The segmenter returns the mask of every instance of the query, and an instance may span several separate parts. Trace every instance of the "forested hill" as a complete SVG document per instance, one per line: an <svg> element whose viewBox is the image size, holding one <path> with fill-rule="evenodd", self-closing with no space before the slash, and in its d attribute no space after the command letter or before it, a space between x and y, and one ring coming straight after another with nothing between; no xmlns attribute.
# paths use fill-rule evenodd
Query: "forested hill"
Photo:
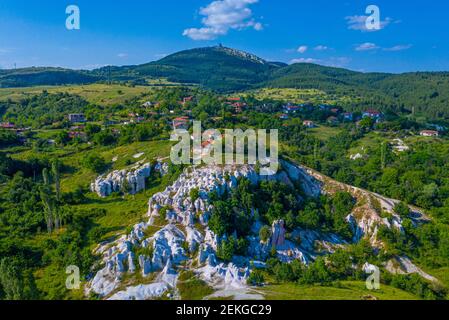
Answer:
<svg viewBox="0 0 449 320"><path fill-rule="evenodd" d="M55 85L78 84L87 84L96 82L102 79L100 76L87 71L82 71L59 68L53 68L41 67L37 68L33 67L31 68L25 68L10 70L0 70L0 87L26 87L42 85Z"/></svg>
<svg viewBox="0 0 449 320"><path fill-rule="evenodd" d="M219 46L221 47L202 48L183 51L166 57L159 61L135 67L134 69L139 75L148 76L165 77L174 82L191 83L199 84L207 88L222 91L231 91L245 89L260 84L270 77L271 72L286 65L279 63L270 63L254 55L244 52Z"/></svg>
<svg viewBox="0 0 449 320"><path fill-rule="evenodd" d="M41 85L83 84L107 80L132 82L142 84L149 79L164 78L172 82L196 84L208 89L228 93L263 87L281 88L320 89L332 94L360 97L359 104L383 109L405 110L409 111L414 110L434 119L444 117L449 119L449 72L428 72L397 74L379 73L363 73L342 69L302 63L290 65L276 62L269 62L249 53L220 46L212 47L192 49L176 53L157 61L137 66L107 67L90 71L80 71L52 68L33 68L14 70L0 70L0 87L19 87Z"/></svg>
<svg viewBox="0 0 449 320"><path fill-rule="evenodd" d="M392 109L396 111L402 110L419 112L432 119L449 118L449 72L422 72L398 74L378 73L362 73L339 68L328 67L312 64L300 63L277 69L270 74L270 79L261 84L260 87L283 88L314 89L322 90L330 94L356 96L361 98L361 104L381 109Z"/></svg>

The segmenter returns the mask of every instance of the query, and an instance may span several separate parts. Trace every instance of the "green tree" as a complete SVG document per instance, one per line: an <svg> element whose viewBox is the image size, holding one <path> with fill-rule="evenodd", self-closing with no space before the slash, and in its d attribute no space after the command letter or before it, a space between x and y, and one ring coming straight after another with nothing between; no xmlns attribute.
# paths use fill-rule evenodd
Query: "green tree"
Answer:
<svg viewBox="0 0 449 320"><path fill-rule="evenodd" d="M107 165L105 159L99 155L94 153L90 153L82 158L81 161L82 166L98 174L102 173L106 168Z"/></svg>
<svg viewBox="0 0 449 320"><path fill-rule="evenodd" d="M393 210L396 214L403 218L405 218L409 217L410 213L410 209L405 203L401 202L400 202L396 204Z"/></svg>
<svg viewBox="0 0 449 320"><path fill-rule="evenodd" d="M268 226L264 226L260 229L259 233L259 237L262 242L267 243L268 243L271 237L271 228Z"/></svg>

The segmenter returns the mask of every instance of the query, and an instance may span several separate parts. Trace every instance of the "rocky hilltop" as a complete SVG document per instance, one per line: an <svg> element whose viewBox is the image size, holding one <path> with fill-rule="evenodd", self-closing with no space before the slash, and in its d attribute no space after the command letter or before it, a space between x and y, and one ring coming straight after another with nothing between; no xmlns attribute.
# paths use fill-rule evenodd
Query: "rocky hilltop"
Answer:
<svg viewBox="0 0 449 320"><path fill-rule="evenodd" d="M326 193L334 193L339 190L346 191L352 194L357 203L353 211L345 220L352 226L355 235L352 241L357 242L366 237L374 247L381 248L383 244L376 237L380 225L401 230L402 219L393 212L393 206L397 201L385 198L379 195L340 183L311 170L282 160L282 169L275 175L267 177L259 175L253 166L212 166L187 168L171 186L149 199L147 221L135 225L130 234L124 235L111 243L102 243L96 250L96 254L102 257L95 276L91 279L86 289L86 294L94 293L104 299L137 300L153 299L163 297L178 298L177 283L180 271L189 270L216 290L214 296L256 299L263 299L260 295L251 291L247 284L247 280L254 268L264 268L266 259L274 250L279 259L287 264L296 259L307 265L321 255L330 254L349 243L334 234L326 234L313 230L296 229L287 239L283 220L273 222L270 241L263 242L258 235L262 224L258 219L256 209L251 214L255 217L251 235L247 239L249 243L248 257L236 257L229 263L224 263L217 258L218 246L224 239L217 236L207 227L213 209L209 195L213 192L220 194L237 187L239 177L247 178L253 185L265 180L275 180L290 185L300 185L303 193L297 197L316 197ZM396 262L390 261L389 271L393 273L417 273L428 279L433 279L417 267L406 257L397 257ZM420 210L414 209L413 216L415 223L421 223L427 219ZM379 209L379 203L383 211L387 211L392 218L382 218ZM198 199L192 199L190 193L193 189L198 190ZM133 283L124 281L131 276L140 279Z"/></svg>

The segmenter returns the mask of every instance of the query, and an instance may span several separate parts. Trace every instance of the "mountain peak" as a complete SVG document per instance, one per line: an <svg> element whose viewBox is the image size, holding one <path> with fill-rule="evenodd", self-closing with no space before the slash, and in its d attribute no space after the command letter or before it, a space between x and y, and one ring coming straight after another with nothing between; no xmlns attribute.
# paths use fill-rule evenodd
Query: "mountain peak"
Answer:
<svg viewBox="0 0 449 320"><path fill-rule="evenodd" d="M267 61L253 54L240 50L227 47L224 47L224 46L220 44L220 45L212 47L214 49L218 51L221 51L231 56L233 56L252 61L258 63L262 64L266 64L268 62Z"/></svg>

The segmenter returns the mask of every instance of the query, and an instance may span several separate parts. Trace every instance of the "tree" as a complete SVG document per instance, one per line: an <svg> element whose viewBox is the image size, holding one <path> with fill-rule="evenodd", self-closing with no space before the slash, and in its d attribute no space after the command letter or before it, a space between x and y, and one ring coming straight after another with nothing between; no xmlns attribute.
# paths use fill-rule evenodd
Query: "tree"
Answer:
<svg viewBox="0 0 449 320"><path fill-rule="evenodd" d="M84 167L98 174L102 173L105 169L107 165L105 159L99 155L92 153L87 155L82 158L81 163Z"/></svg>
<svg viewBox="0 0 449 320"><path fill-rule="evenodd" d="M410 209L405 203L401 202L400 202L396 204L393 210L396 214L403 218L405 218L409 217L410 213Z"/></svg>
<svg viewBox="0 0 449 320"><path fill-rule="evenodd" d="M198 199L200 195L199 193L199 189L198 188L194 188L190 190L190 197L192 202L194 202Z"/></svg>
<svg viewBox="0 0 449 320"><path fill-rule="evenodd" d="M370 117L364 117L360 122L360 127L363 129L370 130L374 125L374 120Z"/></svg>
<svg viewBox="0 0 449 320"><path fill-rule="evenodd" d="M54 223L55 223L54 214L54 206L53 202L51 198L52 190L51 190L49 173L47 168L44 168L42 173L43 179L43 184L40 188L40 195L44 206L46 225L47 223L47 230L50 234L52 232Z"/></svg>
<svg viewBox="0 0 449 320"><path fill-rule="evenodd" d="M248 286L249 285L256 286L261 286L264 284L265 280L263 273L259 270L255 269L257 270L252 271L247 281Z"/></svg>
<svg viewBox="0 0 449 320"><path fill-rule="evenodd" d="M230 262L235 254L237 245L237 241L234 237L230 237L230 239L228 240L223 240L219 246L218 245L217 256L218 258L226 262Z"/></svg>
<svg viewBox="0 0 449 320"><path fill-rule="evenodd" d="M86 134L89 138L93 136L95 134L101 132L101 126L94 124L87 124L85 128L85 132Z"/></svg>
<svg viewBox="0 0 449 320"><path fill-rule="evenodd" d="M15 257L8 257L2 259L0 262L0 287L3 292L5 300L23 300L38 299L38 291L36 287L32 273L27 270L23 271L24 262Z"/></svg>
<svg viewBox="0 0 449 320"><path fill-rule="evenodd" d="M271 228L268 226L264 226L260 229L259 233L259 237L262 242L267 243L268 243L271 237Z"/></svg>
<svg viewBox="0 0 449 320"><path fill-rule="evenodd" d="M55 185L56 197L59 202L61 199L60 177L60 164L58 160L54 160L52 163L52 172Z"/></svg>

